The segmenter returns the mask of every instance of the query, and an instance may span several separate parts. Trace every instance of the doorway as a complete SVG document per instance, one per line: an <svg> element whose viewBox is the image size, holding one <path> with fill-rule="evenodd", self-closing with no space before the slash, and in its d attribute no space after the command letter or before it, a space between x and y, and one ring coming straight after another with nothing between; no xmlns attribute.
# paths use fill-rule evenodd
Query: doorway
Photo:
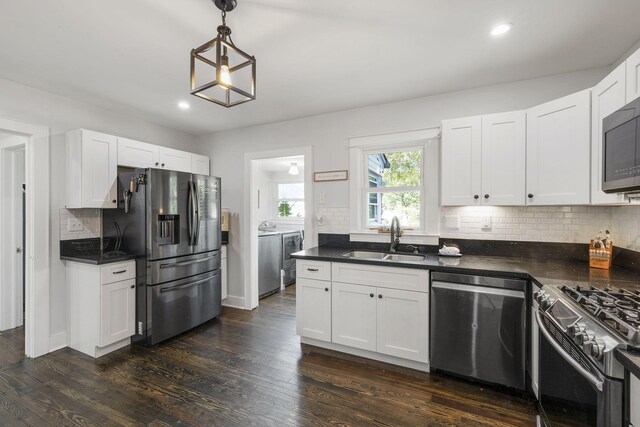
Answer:
<svg viewBox="0 0 640 427"><path fill-rule="evenodd" d="M0 193L3 201L0 207L0 222L2 241L0 265L0 332L10 331L13 338L10 343L20 343L24 341L25 275L25 237L26 233L25 212L25 152L27 137L0 132ZM9 353L19 352L23 349L10 348Z"/></svg>
<svg viewBox="0 0 640 427"><path fill-rule="evenodd" d="M313 227L313 191L311 165L313 165L311 146L292 149L245 154L245 167L249 178L245 183L245 212L250 213L245 216L244 226L246 230L244 248L245 292L245 309L252 309L258 307L260 298L282 290L295 282L295 261L288 256L291 252L314 245L315 235Z"/></svg>
<svg viewBox="0 0 640 427"><path fill-rule="evenodd" d="M36 357L49 353L49 245L50 233L49 220L49 131L47 127L0 117L0 223L0 332L0 338L10 336L13 340L3 339L1 345L18 342L20 348L15 349L18 357Z"/></svg>

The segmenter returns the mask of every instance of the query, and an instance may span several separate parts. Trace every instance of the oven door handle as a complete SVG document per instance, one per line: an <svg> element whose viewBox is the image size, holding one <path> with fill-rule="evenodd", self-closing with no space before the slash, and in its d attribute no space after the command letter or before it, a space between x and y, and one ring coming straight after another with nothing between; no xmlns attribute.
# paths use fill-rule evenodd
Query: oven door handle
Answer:
<svg viewBox="0 0 640 427"><path fill-rule="evenodd" d="M571 365L575 369L590 383L599 391L603 392L603 382L586 370L576 361L565 353L565 352L561 345L556 342L542 321L539 310L536 314L536 320L540 330L548 341L563 359Z"/></svg>

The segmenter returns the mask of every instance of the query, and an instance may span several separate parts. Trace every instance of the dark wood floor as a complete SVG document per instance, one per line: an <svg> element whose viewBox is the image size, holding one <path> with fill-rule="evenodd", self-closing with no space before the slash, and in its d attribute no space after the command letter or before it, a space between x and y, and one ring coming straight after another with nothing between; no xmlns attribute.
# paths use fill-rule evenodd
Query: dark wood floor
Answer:
<svg viewBox="0 0 640 427"><path fill-rule="evenodd" d="M304 354L295 333L295 288L291 286L287 290L261 301L260 308L250 312L226 308L221 317L164 344L151 348L136 345L115 352L96 360L70 349L64 349L34 360L21 358L24 344L21 329L0 334L0 425L57 425L100 426L116 425L271 426L308 425L399 426L529 426L534 424L535 410L532 401L446 376L393 368L380 364L332 357L306 348Z"/></svg>

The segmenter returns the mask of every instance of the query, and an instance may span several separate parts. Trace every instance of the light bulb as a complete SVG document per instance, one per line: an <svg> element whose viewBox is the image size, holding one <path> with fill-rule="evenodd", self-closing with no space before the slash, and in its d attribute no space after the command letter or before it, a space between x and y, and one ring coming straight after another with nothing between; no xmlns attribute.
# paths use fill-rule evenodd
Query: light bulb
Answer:
<svg viewBox="0 0 640 427"><path fill-rule="evenodd" d="M226 90L228 86L232 84L231 79L228 62L229 63L227 55L223 55L220 62L220 75L219 82L222 87Z"/></svg>

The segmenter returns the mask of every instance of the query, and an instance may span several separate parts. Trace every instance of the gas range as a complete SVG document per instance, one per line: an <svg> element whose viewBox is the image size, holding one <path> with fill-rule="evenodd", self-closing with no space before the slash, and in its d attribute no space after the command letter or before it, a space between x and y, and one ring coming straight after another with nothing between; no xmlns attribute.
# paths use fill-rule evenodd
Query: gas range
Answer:
<svg viewBox="0 0 640 427"><path fill-rule="evenodd" d="M543 320L548 329L554 332L558 340L572 340L576 347L582 351L582 355L573 355L579 359L585 357L595 364L602 373L612 378L623 378L624 370L615 357L614 351L618 348L640 350L640 291L633 290L591 287L587 288L579 286L572 287L567 285L553 286L547 285L533 296L544 314Z"/></svg>

